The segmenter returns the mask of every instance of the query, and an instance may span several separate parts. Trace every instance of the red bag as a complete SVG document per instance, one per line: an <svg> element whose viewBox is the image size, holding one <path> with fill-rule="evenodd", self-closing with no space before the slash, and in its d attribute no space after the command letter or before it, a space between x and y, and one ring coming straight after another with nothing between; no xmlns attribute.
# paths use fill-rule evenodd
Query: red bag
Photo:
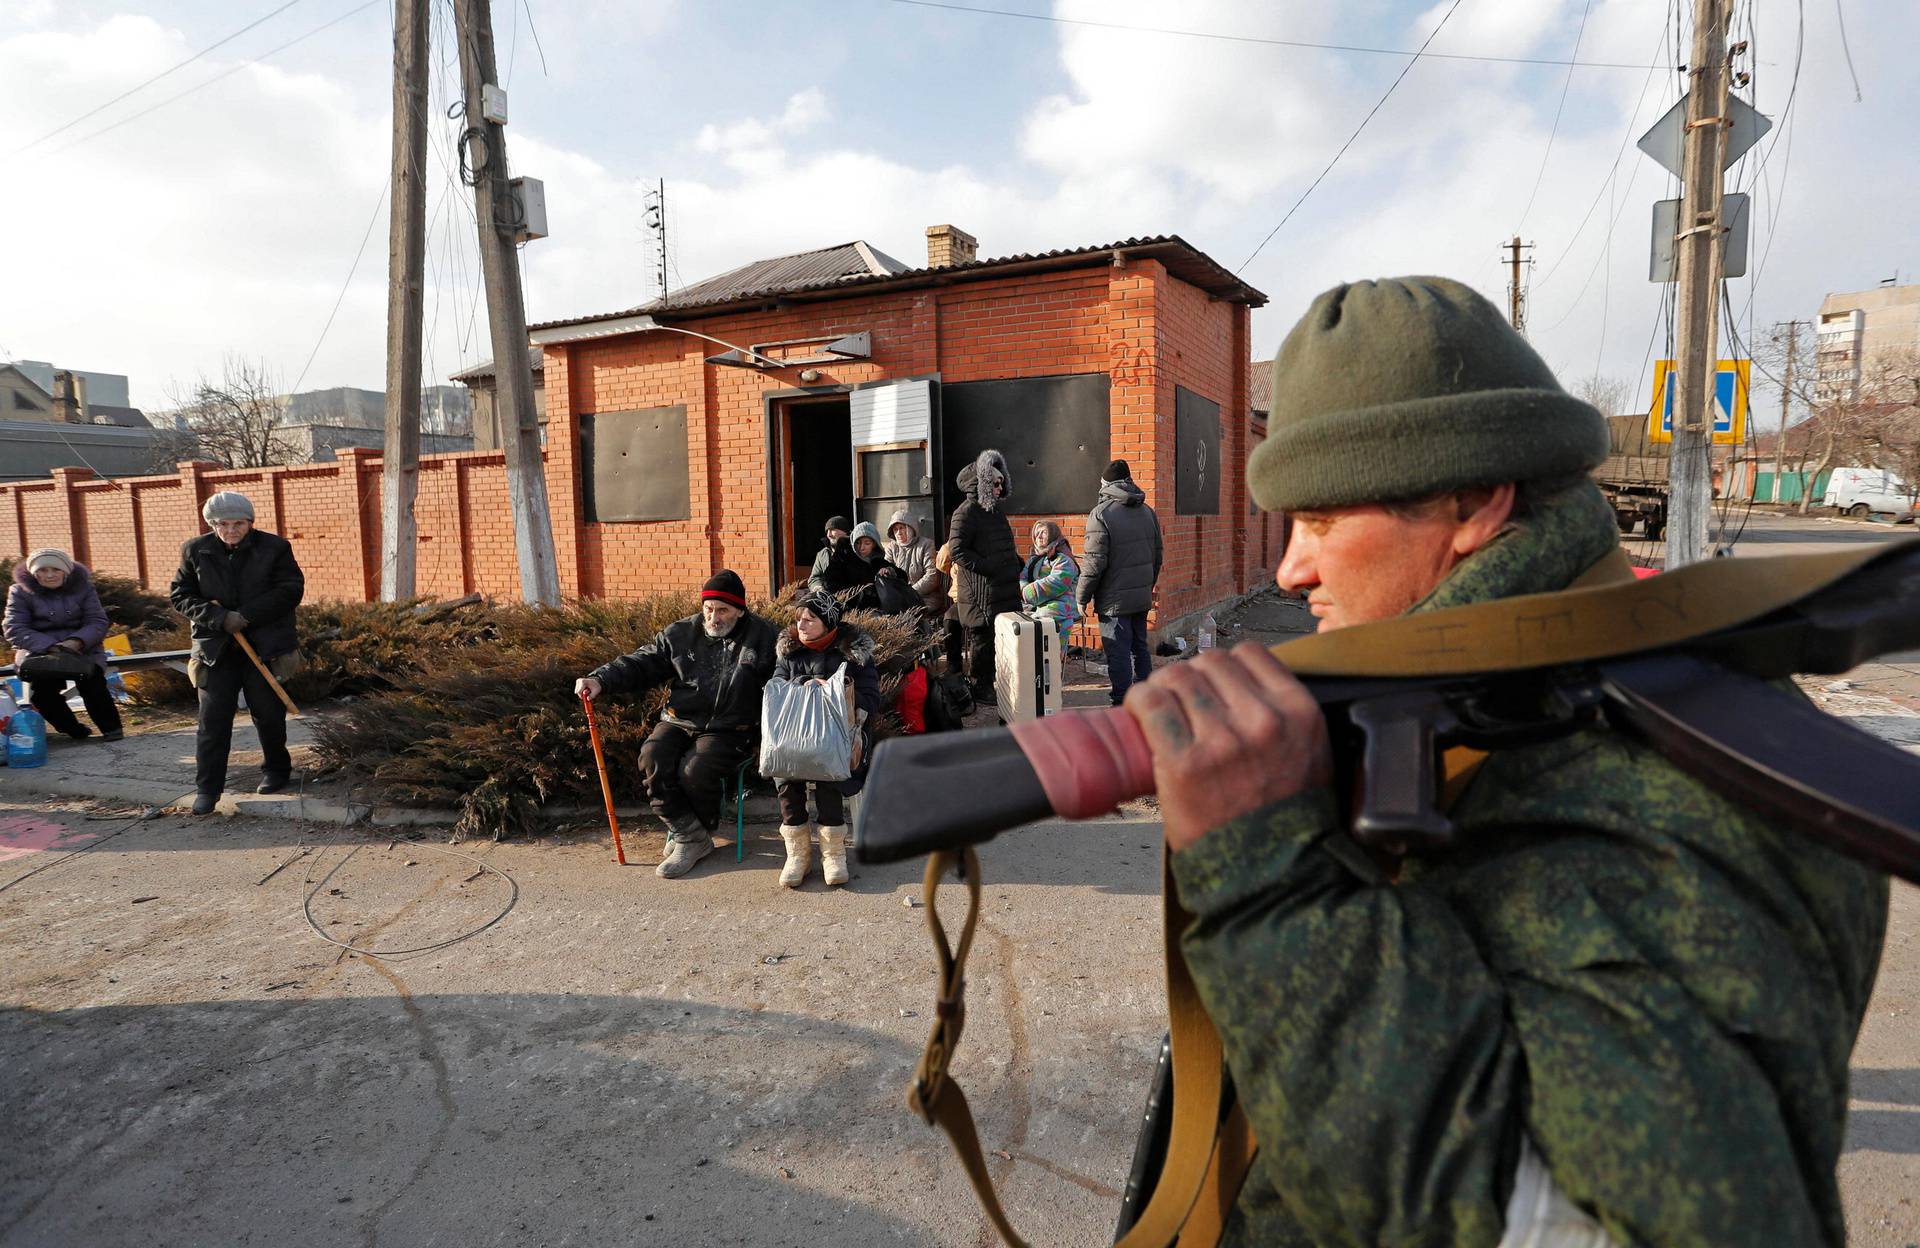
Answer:
<svg viewBox="0 0 1920 1248"><path fill-rule="evenodd" d="M924 734L927 730L925 711L928 683L927 670L917 665L903 680L900 687L897 705L904 730L907 734Z"/></svg>

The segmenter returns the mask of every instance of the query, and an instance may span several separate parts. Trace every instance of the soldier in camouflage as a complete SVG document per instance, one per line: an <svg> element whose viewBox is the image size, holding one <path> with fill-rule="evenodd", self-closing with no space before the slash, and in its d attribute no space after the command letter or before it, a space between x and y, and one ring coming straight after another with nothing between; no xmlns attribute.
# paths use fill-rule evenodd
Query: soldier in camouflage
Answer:
<svg viewBox="0 0 1920 1248"><path fill-rule="evenodd" d="M1264 648L1248 645L1174 666L1128 696L1151 744L1178 897L1194 917L1182 945L1259 1143L1226 1242L1289 1245L1842 1245L1846 1234L1834 1172L1846 1123L1848 1059L1876 973L1889 903L1887 877L1716 796L1643 743L1605 727L1490 755L1452 805L1456 845L1376 869L1342 832L1325 721L1307 693ZM1585 474L1608 447L1600 415L1564 393L1539 358L1480 295L1445 279L1413 278L1346 285L1319 296L1276 358L1270 435L1248 466L1256 501L1295 518L1278 584L1303 593L1324 629L1592 582L1618 543L1613 514Z"/></svg>

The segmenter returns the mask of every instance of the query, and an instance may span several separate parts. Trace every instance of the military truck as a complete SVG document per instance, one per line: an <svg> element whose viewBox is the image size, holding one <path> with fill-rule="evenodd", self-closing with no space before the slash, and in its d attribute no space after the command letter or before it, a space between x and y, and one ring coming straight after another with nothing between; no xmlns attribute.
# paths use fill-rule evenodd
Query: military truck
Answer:
<svg viewBox="0 0 1920 1248"><path fill-rule="evenodd" d="M1611 450L1606 460L1592 471L1593 477L1614 510L1620 532L1631 533L1636 525L1642 525L1646 540L1658 540L1663 537L1668 515L1668 473L1670 444L1649 442L1647 435L1649 421L1645 413L1607 417Z"/></svg>

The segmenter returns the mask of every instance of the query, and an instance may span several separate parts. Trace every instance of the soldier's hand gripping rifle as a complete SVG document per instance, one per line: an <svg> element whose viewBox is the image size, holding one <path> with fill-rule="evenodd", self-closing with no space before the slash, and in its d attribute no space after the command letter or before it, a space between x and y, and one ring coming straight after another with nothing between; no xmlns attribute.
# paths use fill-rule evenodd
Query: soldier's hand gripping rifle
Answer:
<svg viewBox="0 0 1920 1248"><path fill-rule="evenodd" d="M1403 617L1288 642L1273 649L1324 707L1338 755L1359 758L1359 789L1349 825L1355 841L1388 854L1443 845L1453 830L1437 806L1440 753L1449 746L1496 748L1568 733L1598 715L1644 736L1689 773L1734 800L1920 883L1920 759L1844 724L1773 681L1795 674L1837 674L1884 653L1920 647L1920 539L1859 552L1706 562L1644 581L1521 597ZM1013 727L888 740L877 749L859 815L858 853L864 862L888 862L987 841L1000 832L1047 817L1089 818L1153 791L1152 760L1132 714L1116 708L1029 721ZM928 803L926 792L968 792L967 803Z"/></svg>

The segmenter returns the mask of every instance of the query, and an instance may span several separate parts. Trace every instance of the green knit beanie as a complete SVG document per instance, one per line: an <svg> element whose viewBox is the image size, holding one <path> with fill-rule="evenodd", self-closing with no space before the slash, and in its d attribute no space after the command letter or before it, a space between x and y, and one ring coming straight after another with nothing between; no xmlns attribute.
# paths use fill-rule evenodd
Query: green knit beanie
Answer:
<svg viewBox="0 0 1920 1248"><path fill-rule="evenodd" d="M1415 499L1454 489L1571 476L1595 468L1609 452L1608 428L1598 410L1563 391L1544 362L1489 301L1460 282L1436 277L1408 277L1345 284L1321 294L1286 337L1274 362L1268 437L1249 459L1248 483L1256 502L1267 510L1297 510Z"/></svg>

